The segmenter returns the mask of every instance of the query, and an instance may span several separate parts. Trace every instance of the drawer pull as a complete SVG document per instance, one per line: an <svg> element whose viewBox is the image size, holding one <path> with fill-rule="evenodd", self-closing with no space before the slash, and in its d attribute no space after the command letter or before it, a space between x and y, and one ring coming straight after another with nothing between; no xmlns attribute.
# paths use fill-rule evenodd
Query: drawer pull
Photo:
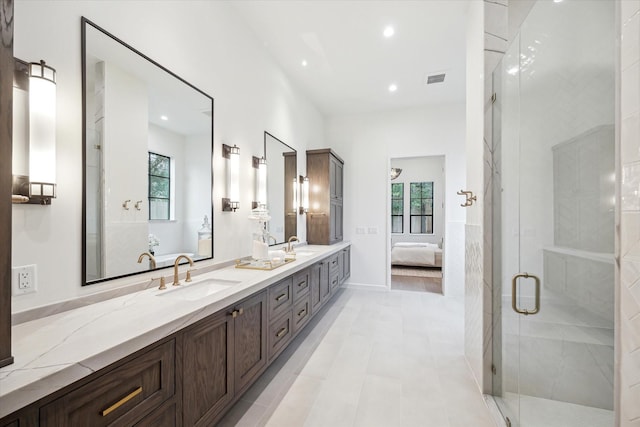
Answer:
<svg viewBox="0 0 640 427"><path fill-rule="evenodd" d="M280 301L285 298L286 298L286 293L284 293L282 294L277 297L276 296L276 301Z"/></svg>
<svg viewBox="0 0 640 427"><path fill-rule="evenodd" d="M306 287L307 282L305 281L303 281L297 284L299 285L296 286L301 287Z"/></svg>
<svg viewBox="0 0 640 427"><path fill-rule="evenodd" d="M106 409L102 411L101 410L101 415L104 417L126 403L130 400L134 398L136 396L142 393L142 387L139 387L133 391L126 396L121 399L117 402L110 406Z"/></svg>
<svg viewBox="0 0 640 427"><path fill-rule="evenodd" d="M286 329L288 328L282 328L276 335L277 338L281 337L286 334L288 330Z"/></svg>
<svg viewBox="0 0 640 427"><path fill-rule="evenodd" d="M299 317L306 313L306 309L301 309L303 310L300 310L297 314L298 318Z"/></svg>

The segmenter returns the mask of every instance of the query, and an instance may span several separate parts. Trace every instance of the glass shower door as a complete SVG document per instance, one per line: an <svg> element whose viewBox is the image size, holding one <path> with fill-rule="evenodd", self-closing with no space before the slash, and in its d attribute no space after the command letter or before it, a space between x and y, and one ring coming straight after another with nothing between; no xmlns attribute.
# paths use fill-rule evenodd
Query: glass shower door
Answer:
<svg viewBox="0 0 640 427"><path fill-rule="evenodd" d="M614 142L615 35L614 2L584 1L537 1L494 77L495 96L494 113L501 122L494 129L494 147L499 173L500 197L494 197L494 228L499 228L494 276L499 276L499 296L494 301L499 337L494 348L496 372L493 391L499 406L513 426L532 427L613 426L614 206L615 187Z"/></svg>

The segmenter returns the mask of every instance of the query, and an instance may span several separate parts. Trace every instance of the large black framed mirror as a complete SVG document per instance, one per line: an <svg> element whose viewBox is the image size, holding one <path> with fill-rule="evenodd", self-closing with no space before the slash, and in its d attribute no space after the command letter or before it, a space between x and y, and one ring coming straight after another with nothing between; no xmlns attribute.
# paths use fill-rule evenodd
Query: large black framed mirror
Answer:
<svg viewBox="0 0 640 427"><path fill-rule="evenodd" d="M178 254L188 254L194 261L213 258L213 206L212 199L213 177L212 164L213 142L213 98L83 16L81 23L82 43L83 127L83 165L82 284L87 285L172 265ZM139 263L139 258L146 251L155 257L155 265L146 257Z"/></svg>
<svg viewBox="0 0 640 427"><path fill-rule="evenodd" d="M298 189L297 160L297 151L265 130L264 135L264 150L267 167L267 208L270 213L271 219L268 224L268 232L276 240L272 242L272 246L286 242L292 236L297 235L297 225L298 207L294 205L294 186Z"/></svg>

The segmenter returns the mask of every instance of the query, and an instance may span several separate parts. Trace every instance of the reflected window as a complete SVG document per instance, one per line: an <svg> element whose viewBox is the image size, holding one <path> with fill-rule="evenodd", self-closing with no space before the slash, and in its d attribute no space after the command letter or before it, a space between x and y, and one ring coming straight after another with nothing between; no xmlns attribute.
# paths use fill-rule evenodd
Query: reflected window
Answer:
<svg viewBox="0 0 640 427"><path fill-rule="evenodd" d="M410 233L415 234L433 234L433 182L419 182L410 184Z"/></svg>
<svg viewBox="0 0 640 427"><path fill-rule="evenodd" d="M404 183L391 183L391 223L392 233L403 233L404 215Z"/></svg>
<svg viewBox="0 0 640 427"><path fill-rule="evenodd" d="M171 192L171 161L170 157L164 156L153 152L149 152L148 182L149 220L170 220Z"/></svg>

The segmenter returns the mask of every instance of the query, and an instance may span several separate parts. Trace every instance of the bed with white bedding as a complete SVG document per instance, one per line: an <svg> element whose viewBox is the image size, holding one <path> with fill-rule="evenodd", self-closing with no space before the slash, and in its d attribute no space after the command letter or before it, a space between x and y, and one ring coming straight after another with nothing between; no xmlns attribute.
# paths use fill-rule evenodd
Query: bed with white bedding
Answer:
<svg viewBox="0 0 640 427"><path fill-rule="evenodd" d="M416 242L398 242L393 244L391 251L391 264L405 266L430 267L442 267L442 251L437 244Z"/></svg>

